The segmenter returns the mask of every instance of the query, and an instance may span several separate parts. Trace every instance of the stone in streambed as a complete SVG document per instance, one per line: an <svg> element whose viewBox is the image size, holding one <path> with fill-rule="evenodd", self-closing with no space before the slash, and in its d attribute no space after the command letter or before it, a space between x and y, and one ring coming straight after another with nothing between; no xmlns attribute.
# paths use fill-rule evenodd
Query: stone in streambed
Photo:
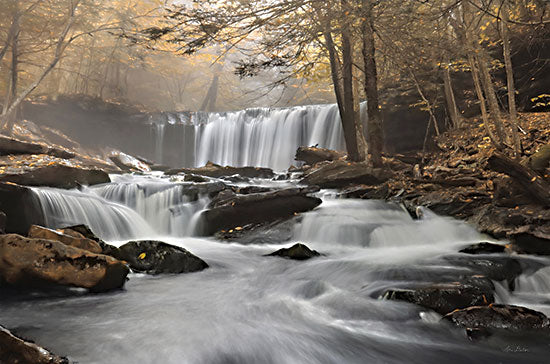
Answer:
<svg viewBox="0 0 550 364"><path fill-rule="evenodd" d="M321 254L314 250L312 250L305 245L300 243L298 243L289 248L285 248L281 249L269 254L264 256L275 256L282 257L294 260L307 260L316 257L320 256Z"/></svg>
<svg viewBox="0 0 550 364"><path fill-rule="evenodd" d="M219 231L232 229L250 224L255 224L269 222L292 217L296 214L312 210L323 202L319 198L308 196L319 189L313 188L288 188L285 189L261 193L253 193L245 195L237 195L230 193L224 195L217 199L209 206L210 208L201 214L201 219L202 233L205 235L211 235Z"/></svg>
<svg viewBox="0 0 550 364"><path fill-rule="evenodd" d="M124 263L110 256L92 253L84 250L69 246L57 241L42 239L28 238L15 234L0 235L0 280L10 285L17 287L49 288L56 285L86 288L94 292L101 292L119 288L124 285L129 269Z"/></svg>
<svg viewBox="0 0 550 364"><path fill-rule="evenodd" d="M98 254L101 254L103 250L99 244L95 241L87 238L76 232L60 230L54 230L43 227L34 224L29 230L28 237L33 238L37 238L57 241L67 245L71 246Z"/></svg>
<svg viewBox="0 0 550 364"><path fill-rule="evenodd" d="M324 161L332 161L342 159L346 156L345 153L328 149L315 147L306 147L302 146L297 149L295 157L295 160L304 162L307 165L313 166L317 163Z"/></svg>
<svg viewBox="0 0 550 364"><path fill-rule="evenodd" d="M211 162L208 162L205 166L197 168L193 168L173 169L165 172L166 175L173 175L182 173L187 174L191 174L204 176L217 178L237 175L248 178L272 178L275 174L270 168L248 167L241 167L221 166Z"/></svg>
<svg viewBox="0 0 550 364"><path fill-rule="evenodd" d="M337 161L323 162L319 163L314 167L308 170L306 176L300 181L302 184L319 186L321 188L343 188L352 185L358 185L362 184L369 185L377 185L387 181L393 172L379 168L371 168L368 164L364 163L347 162L343 160L335 160Z"/></svg>
<svg viewBox="0 0 550 364"><path fill-rule="evenodd" d="M485 306L476 306L454 311L444 316L443 320L449 321L460 327L477 330L481 329L486 330L502 329L514 331L537 330L550 330L550 321L543 313L523 307L517 306L497 304L492 304Z"/></svg>
<svg viewBox="0 0 550 364"><path fill-rule="evenodd" d="M33 343L24 340L16 336L1 326L0 327L0 363L12 364L69 364L69 361L65 358L58 357L47 350Z"/></svg>
<svg viewBox="0 0 550 364"><path fill-rule="evenodd" d="M17 185L13 183L4 183L0 182L0 211L6 214L5 227L5 232L11 233L26 234L32 224L45 225L45 220L39 202L32 190L26 187Z"/></svg>
<svg viewBox="0 0 550 364"><path fill-rule="evenodd" d="M115 257L118 255L118 248L112 245L106 243L95 235L89 227L82 224L61 228L56 231L78 238L85 238L93 241L97 243L101 248L101 253L107 255Z"/></svg>
<svg viewBox="0 0 550 364"><path fill-rule="evenodd" d="M473 277L465 282L457 282L434 284L428 286L411 289L392 289L385 292L382 297L383 299L404 301L418 305L427 308L444 315L454 310L474 306L486 305L494 302L494 287L491 281L483 277Z"/></svg>
<svg viewBox="0 0 550 364"><path fill-rule="evenodd" d="M459 251L461 253L476 255L479 254L483 254L504 253L506 250L506 246L504 245L486 242L481 242L479 243L470 245L464 248Z"/></svg>
<svg viewBox="0 0 550 364"><path fill-rule="evenodd" d="M92 185L111 182L107 173L98 169L83 168L70 166L59 164L55 164L28 170L22 169L12 173L0 175L0 182L10 182L22 185L31 186L43 186L69 189L78 187L81 185Z"/></svg>
<svg viewBox="0 0 550 364"><path fill-rule="evenodd" d="M183 248L158 241L133 241L123 245L118 249L117 258L124 260L128 263L132 270L139 272L145 272L151 274L176 273L186 273L200 271L208 268L208 264L198 257Z"/></svg>

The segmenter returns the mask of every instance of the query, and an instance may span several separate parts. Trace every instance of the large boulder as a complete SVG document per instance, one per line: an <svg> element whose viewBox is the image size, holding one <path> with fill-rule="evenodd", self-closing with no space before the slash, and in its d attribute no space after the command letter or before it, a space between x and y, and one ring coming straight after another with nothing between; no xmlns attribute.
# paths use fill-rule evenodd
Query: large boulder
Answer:
<svg viewBox="0 0 550 364"><path fill-rule="evenodd" d="M342 160L320 163L314 168L308 170L306 175L300 182L307 185L315 185L321 188L343 188L352 185L358 185L362 184L369 185L378 185L388 180L391 174L388 170L377 168L373 168L365 163L359 163L349 162Z"/></svg>
<svg viewBox="0 0 550 364"><path fill-rule="evenodd" d="M129 269L124 263L110 256L96 254L51 240L27 238L16 234L0 235L0 279L6 283L18 287L28 287L45 288L58 285L86 288L94 292L101 292L119 288L124 285Z"/></svg>
<svg viewBox="0 0 550 364"><path fill-rule="evenodd" d="M454 310L474 306L486 305L494 302L494 287L490 280L480 277L478 278L472 278L465 282L457 282L434 284L427 286L414 289L392 289L385 292L382 298L390 300L397 300L409 302L432 310L441 314L446 314Z"/></svg>
<svg viewBox="0 0 550 364"><path fill-rule="evenodd" d="M220 230L228 230L250 224L268 222L291 217L298 213L309 211L321 204L321 199L309 196L315 189L305 188L290 188L286 189L262 193L253 193L245 195L229 195L213 204L205 211L201 215L201 225L203 234L207 235L211 235Z"/></svg>
<svg viewBox="0 0 550 364"><path fill-rule="evenodd" d="M504 253L507 247L504 245L487 242L482 242L470 245L460 250L459 252L467 254L475 255L482 254L491 254Z"/></svg>
<svg viewBox="0 0 550 364"><path fill-rule="evenodd" d="M45 225L45 219L39 202L36 196L31 189L26 187L17 185L13 183L4 183L0 182L0 211L6 214L5 228L5 232L11 233L26 234L29 230L30 226L34 224L41 225Z"/></svg>
<svg viewBox="0 0 550 364"><path fill-rule="evenodd" d="M0 182L10 182L22 185L33 186L44 186L70 189L78 187L80 185L91 185L111 182L109 176L106 172L98 169L82 168L58 164L40 167L35 169L16 171L0 175Z"/></svg>
<svg viewBox="0 0 550 364"><path fill-rule="evenodd" d="M336 151L328 149L315 147L306 147L302 146L297 149L295 157L295 160L304 162L307 165L313 165L323 161L332 161L344 158L346 154L344 152Z"/></svg>
<svg viewBox="0 0 550 364"><path fill-rule="evenodd" d="M69 364L69 362L66 358L62 358L35 344L24 340L16 336L1 326L0 327L0 363L11 364Z"/></svg>
<svg viewBox="0 0 550 364"><path fill-rule="evenodd" d="M518 306L495 304L484 306L476 306L454 311L443 317L443 320L449 321L458 326L469 329L502 329L514 331L535 330L550 330L550 321L543 313L523 307Z"/></svg>
<svg viewBox="0 0 550 364"><path fill-rule="evenodd" d="M75 225L56 230L64 234L79 238L85 238L93 241L97 243L102 249L101 253L109 256L117 257L118 255L119 248L112 245L106 243L95 235L89 227L85 225L81 224L79 225Z"/></svg>
<svg viewBox="0 0 550 364"><path fill-rule="evenodd" d="M120 246L118 254L118 258L127 261L133 271L144 272L151 274L176 273L186 273L200 271L208 268L208 264L198 257L183 248L158 241L133 241Z"/></svg>
<svg viewBox="0 0 550 364"><path fill-rule="evenodd" d="M276 251L265 256L276 256L290 259L295 260L307 260L322 255L316 251L311 249L304 244L298 243L289 248L283 248Z"/></svg>
<svg viewBox="0 0 550 364"><path fill-rule="evenodd" d="M29 230L28 237L38 239L54 240L64 244L98 254L102 254L103 250L99 243L85 237L81 234L75 231L69 229L65 230L62 229L56 230L49 229L38 225L33 225Z"/></svg>
<svg viewBox="0 0 550 364"><path fill-rule="evenodd" d="M222 166L209 162L205 166L198 168L193 168L173 169L164 173L170 175L180 174L180 173L197 175L217 178L238 175L242 177L255 178L272 178L275 174L270 168L250 167L240 167Z"/></svg>

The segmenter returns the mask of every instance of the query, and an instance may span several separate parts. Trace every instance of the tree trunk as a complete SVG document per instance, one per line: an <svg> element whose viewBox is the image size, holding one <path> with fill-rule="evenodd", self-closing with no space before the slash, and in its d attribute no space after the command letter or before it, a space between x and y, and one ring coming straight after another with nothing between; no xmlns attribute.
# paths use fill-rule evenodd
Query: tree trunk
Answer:
<svg viewBox="0 0 550 364"><path fill-rule="evenodd" d="M367 101L367 113L368 117L367 124L367 137L368 153L371 161L374 167L380 167L382 164L382 154L384 143L384 137L381 114L379 105L378 84L378 79L375 55L375 48L374 29L372 9L372 5L370 0L363 0L362 5L365 19L362 26L363 47L362 52L365 71L365 79L364 88Z"/></svg>
<svg viewBox="0 0 550 364"><path fill-rule="evenodd" d="M12 57L11 61L10 78L8 90L4 103L2 114L5 115L4 128L7 133L10 134L17 117L17 109L14 109L11 113L7 114L10 105L17 97L19 54L18 46L20 31L20 24L19 1L14 1L15 6L12 25L13 27L13 33L11 39L11 53Z"/></svg>
<svg viewBox="0 0 550 364"><path fill-rule="evenodd" d="M503 54L507 78L507 88L509 109L510 119L512 127L512 134L516 158L519 158L521 154L521 146L518 129L519 125L518 121L515 94L515 87L513 69L510 46L510 42L508 30L508 7L503 4L502 13L502 19L500 23L503 43Z"/></svg>
<svg viewBox="0 0 550 364"><path fill-rule="evenodd" d="M458 110L454 93L452 86L452 82L449 68L451 63L447 57L443 71L444 86L444 90L447 107L452 124L454 128L460 128L462 125L462 119Z"/></svg>
<svg viewBox="0 0 550 364"><path fill-rule="evenodd" d="M216 107L217 96L218 92L219 78L219 74L215 74L212 80L209 88L206 95L200 108L201 111L214 111Z"/></svg>
<svg viewBox="0 0 550 364"><path fill-rule="evenodd" d="M504 144L506 140L506 136L504 130L502 122L502 118L492 79L489 70L489 60L483 49L478 48L476 51L477 55L478 65L481 77L481 81L487 100L491 116L494 122L496 133L500 143Z"/></svg>

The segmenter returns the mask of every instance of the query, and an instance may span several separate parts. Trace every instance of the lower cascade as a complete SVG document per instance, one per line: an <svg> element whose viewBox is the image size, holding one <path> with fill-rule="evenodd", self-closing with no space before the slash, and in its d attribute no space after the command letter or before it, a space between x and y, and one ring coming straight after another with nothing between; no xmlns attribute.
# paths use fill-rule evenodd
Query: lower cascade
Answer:
<svg viewBox="0 0 550 364"><path fill-rule="evenodd" d="M278 109L261 108L221 113L196 113L189 119L188 114L166 114L152 123L155 129L155 147L157 163L168 163L168 154L176 152L182 154L176 163L196 167L205 165L209 161L220 165L268 167L280 171L285 169L294 163L294 154L299 146L316 146L337 150L345 149L339 113L336 105L313 105ZM189 138L190 134L194 135L194 139ZM170 133L169 139L166 133Z"/></svg>

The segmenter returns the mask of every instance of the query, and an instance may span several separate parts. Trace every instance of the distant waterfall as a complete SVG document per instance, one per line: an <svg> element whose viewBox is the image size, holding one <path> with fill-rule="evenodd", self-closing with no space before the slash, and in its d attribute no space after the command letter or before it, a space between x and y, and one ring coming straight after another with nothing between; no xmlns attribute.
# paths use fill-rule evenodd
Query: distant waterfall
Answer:
<svg viewBox="0 0 550 364"><path fill-rule="evenodd" d="M37 188L33 189L39 200L46 219L46 225L51 228L57 228L77 224L86 224L100 237L109 240L115 240L161 236L191 236L198 221L199 212L203 210L209 201L208 197L202 197L196 194L187 194L183 185L171 183L143 182L131 182L127 183L114 183L86 188L82 191L73 190L69 191L49 188Z"/></svg>
<svg viewBox="0 0 550 364"><path fill-rule="evenodd" d="M184 117L174 113L153 122L157 142L167 143L167 139L170 138L170 145L156 145L158 163L184 163L196 167L205 165L209 161L223 165L268 167L281 171L295 163L294 158L296 150L299 146L316 146L344 151L345 147L338 109L336 105L314 105L278 109L258 108L241 111L220 113L194 113L189 122L185 122L188 114ZM174 137L181 137L180 143L183 147L175 145ZM186 157L174 158L173 153L183 153ZM193 142L189 138L190 132L195 136Z"/></svg>

